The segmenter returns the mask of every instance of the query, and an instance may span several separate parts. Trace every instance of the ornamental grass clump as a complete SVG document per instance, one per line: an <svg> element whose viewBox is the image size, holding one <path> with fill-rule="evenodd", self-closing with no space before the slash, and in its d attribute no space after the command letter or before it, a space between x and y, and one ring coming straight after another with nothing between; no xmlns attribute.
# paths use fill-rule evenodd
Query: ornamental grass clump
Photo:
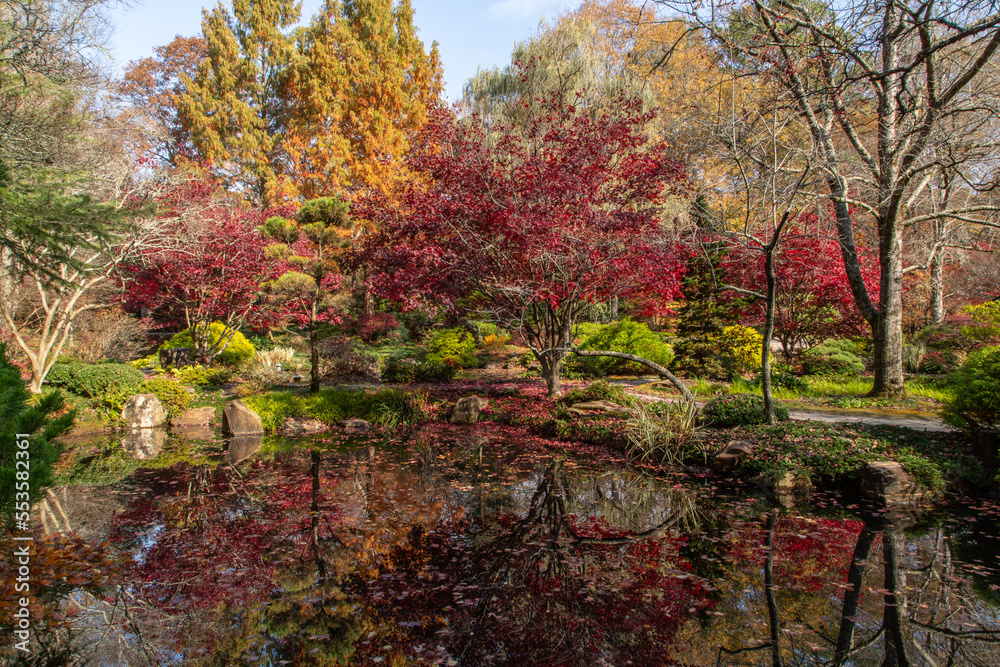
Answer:
<svg viewBox="0 0 1000 667"><path fill-rule="evenodd" d="M686 447L697 431L698 407L694 400L673 403L662 401L646 403L641 401L635 401L636 414L629 426L627 433L632 454L643 460L651 459L664 463L679 463L683 461Z"/></svg>

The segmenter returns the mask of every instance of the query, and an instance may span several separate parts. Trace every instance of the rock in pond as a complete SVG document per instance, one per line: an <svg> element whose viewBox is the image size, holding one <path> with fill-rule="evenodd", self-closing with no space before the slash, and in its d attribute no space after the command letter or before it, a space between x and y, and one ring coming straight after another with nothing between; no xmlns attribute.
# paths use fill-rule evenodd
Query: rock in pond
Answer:
<svg viewBox="0 0 1000 667"><path fill-rule="evenodd" d="M282 434L288 436L300 436L326 432L330 428L320 420L305 418L290 417L285 419L282 426Z"/></svg>
<svg viewBox="0 0 1000 667"><path fill-rule="evenodd" d="M914 477L905 471L900 463L893 461L877 461L869 463L862 471L861 480L861 492L864 497L888 506L900 506L915 505L928 498L932 495L928 490L918 485Z"/></svg>
<svg viewBox="0 0 1000 667"><path fill-rule="evenodd" d="M803 471L786 470L775 479L768 479L761 475L753 478L749 482L764 490L766 494L771 495L777 503L785 507L792 507L799 501L807 500L814 488L809 475Z"/></svg>
<svg viewBox="0 0 1000 667"><path fill-rule="evenodd" d="M371 424L363 419L352 418L340 421L339 425L344 428L345 432L350 434L357 433L362 433L371 429Z"/></svg>
<svg viewBox="0 0 1000 667"><path fill-rule="evenodd" d="M228 435L239 436L264 434L260 417L240 400L233 400L225 406L223 413L223 432Z"/></svg>
<svg viewBox="0 0 1000 667"><path fill-rule="evenodd" d="M130 429L139 429L152 428L163 424L167 416L167 412L155 394L135 394L125 402L121 415L122 419Z"/></svg>
<svg viewBox="0 0 1000 667"><path fill-rule="evenodd" d="M459 399L452 410L448 421L453 424L474 424L478 423L481 410L488 404L487 400L477 396L466 396Z"/></svg>
<svg viewBox="0 0 1000 667"><path fill-rule="evenodd" d="M734 469L740 461L749 456L753 453L754 448L752 444L747 441L736 440L731 442L719 453L714 458L711 464L711 468L717 473L726 473Z"/></svg>

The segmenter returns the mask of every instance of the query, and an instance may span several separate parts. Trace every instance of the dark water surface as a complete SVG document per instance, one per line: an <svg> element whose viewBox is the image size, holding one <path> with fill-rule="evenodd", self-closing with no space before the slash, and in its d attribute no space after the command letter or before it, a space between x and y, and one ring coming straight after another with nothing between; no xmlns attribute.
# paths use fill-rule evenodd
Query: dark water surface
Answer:
<svg viewBox="0 0 1000 667"><path fill-rule="evenodd" d="M810 504L788 509L689 475L655 476L596 454L578 454L513 428L484 424L474 427L429 426L386 439L315 438L310 440L231 442L227 453L216 443L193 444L176 439L148 446L108 446L76 465L102 471L89 486L71 485L59 490L68 519L92 545L109 538L106 549L121 560L110 576L114 595L70 594L65 605L79 607L69 621L76 655L99 664L248 664L643 665L999 665L1000 657L998 506L978 500L920 514L871 512L838 495L816 495Z"/></svg>

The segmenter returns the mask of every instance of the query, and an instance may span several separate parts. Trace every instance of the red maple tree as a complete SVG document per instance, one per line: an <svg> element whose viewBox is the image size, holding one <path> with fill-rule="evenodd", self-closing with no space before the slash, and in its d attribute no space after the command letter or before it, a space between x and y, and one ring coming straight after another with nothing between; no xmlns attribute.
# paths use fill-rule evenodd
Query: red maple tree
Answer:
<svg viewBox="0 0 1000 667"><path fill-rule="evenodd" d="M148 309L161 324L191 329L195 344L193 358L205 364L224 351L236 330L245 325L261 326L271 320L268 311L261 308L260 283L269 277L273 269L265 254L266 241L257 228L270 212L253 212L215 200L216 187L209 181L195 180L182 183L162 194L158 202L159 217L171 228L174 241L170 246L144 249L139 262L129 269L125 287L125 305L130 310ZM217 320L227 327L217 341L210 338L210 324Z"/></svg>
<svg viewBox="0 0 1000 667"><path fill-rule="evenodd" d="M785 358L791 363L796 352L810 347L832 337L862 336L871 331L855 306L836 239L806 232L808 225L791 231L782 242L775 256L776 275L778 284L775 305L774 337L781 342ZM723 270L735 286L750 290L757 289L764 281L764 255L740 245L732 250L723 263ZM876 255L859 247L860 265L870 293L878 295L879 271ZM746 324L763 322L765 303L758 301L746 301L740 312Z"/></svg>
<svg viewBox="0 0 1000 667"><path fill-rule="evenodd" d="M403 188L395 204L375 196L358 203L360 212L378 228L360 258L379 270L371 277L376 290L408 307L425 306L475 310L519 332L540 363L550 396L560 395L561 362L571 344L572 327L586 306L612 298L645 299L661 305L678 293L683 264L657 213L665 196L683 191L688 186L684 166L670 156L668 146L651 141L644 129L651 117L636 100L623 99L612 111L595 111L552 100L541 103L545 111L526 130L502 125L485 126L476 116L459 119L445 109L435 110L409 160L417 177Z"/></svg>

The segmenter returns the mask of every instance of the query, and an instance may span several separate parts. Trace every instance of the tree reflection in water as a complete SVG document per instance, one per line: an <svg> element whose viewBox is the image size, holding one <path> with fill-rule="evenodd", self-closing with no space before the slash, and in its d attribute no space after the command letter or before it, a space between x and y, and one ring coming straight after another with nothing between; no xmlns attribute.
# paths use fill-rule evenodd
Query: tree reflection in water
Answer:
<svg viewBox="0 0 1000 667"><path fill-rule="evenodd" d="M102 664L307 665L354 664L569 665L999 665L997 603L996 510L987 504L967 522L941 514L942 521L839 509L822 514L772 507L762 501L716 496L710 488L685 487L604 461L559 458L490 426L418 433L407 445L247 454L231 451L229 464L222 460L141 469L113 488L123 504L109 531L125 563L105 594L69 597L65 588L42 599L79 608L69 620L73 655ZM65 510L76 526L86 515L72 501L94 495L60 491Z"/></svg>
<svg viewBox="0 0 1000 667"><path fill-rule="evenodd" d="M893 512L864 514L863 522L849 519L834 521L769 510L763 520L764 527L741 526L735 532L764 547L759 554L741 553L752 565L740 566L737 558L724 582L716 613L722 616L714 624L690 627L678 643L685 648L674 656L695 664L740 665L880 665L899 667L910 665L1000 665L1000 624L996 608L974 593L967 573L956 566L942 525L924 534L906 535L917 520L913 516Z"/></svg>

